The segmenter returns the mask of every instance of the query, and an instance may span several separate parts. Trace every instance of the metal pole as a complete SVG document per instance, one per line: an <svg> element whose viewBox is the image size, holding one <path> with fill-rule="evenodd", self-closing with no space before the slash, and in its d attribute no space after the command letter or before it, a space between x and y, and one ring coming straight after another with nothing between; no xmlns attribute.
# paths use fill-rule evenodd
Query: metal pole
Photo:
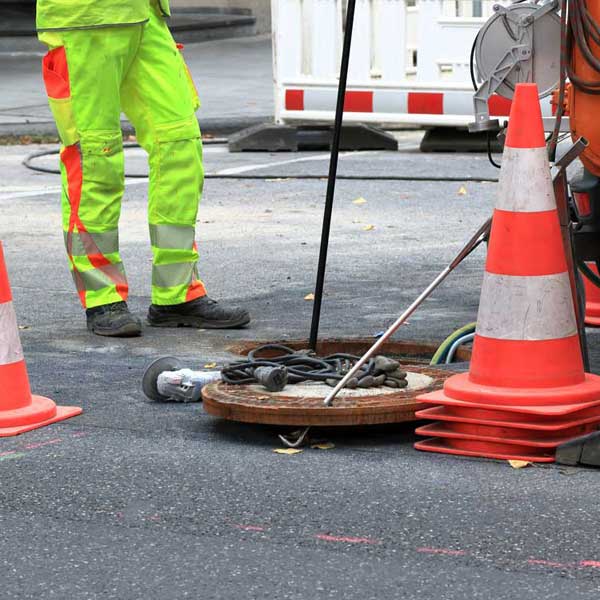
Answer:
<svg viewBox="0 0 600 600"><path fill-rule="evenodd" d="M311 349L316 350L320 319L324 284L331 224L331 220L335 190L344 108L354 19L356 0L348 0L344 39L340 72L336 112L332 140L329 171L321 239L320 251L314 299L309 345Z"/></svg>

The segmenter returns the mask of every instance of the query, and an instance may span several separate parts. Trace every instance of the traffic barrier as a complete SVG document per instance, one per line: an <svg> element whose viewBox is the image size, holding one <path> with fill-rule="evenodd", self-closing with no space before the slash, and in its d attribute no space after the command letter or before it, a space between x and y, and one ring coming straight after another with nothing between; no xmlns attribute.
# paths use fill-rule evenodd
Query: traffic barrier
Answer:
<svg viewBox="0 0 600 600"><path fill-rule="evenodd" d="M414 444L420 450L493 458L553 462L556 446L596 429L600 419L600 377L585 373L577 329L572 293L548 162L537 88L536 84L518 84L510 117L500 179L499 195L494 213L482 290L470 371L448 378L442 390L418 397L418 401L435 406L416 412L418 417L437 421L417 429L417 433L431 438Z"/></svg>
<svg viewBox="0 0 600 600"><path fill-rule="evenodd" d="M467 126L473 119L473 88L470 76L469 58L473 42L479 30L493 11L495 0L357 0L355 23L345 108L345 123L374 123L386 125L449 126ZM340 0L273 0L273 68L275 88L275 119L278 124L300 125L333 122L336 103L344 17L344 2ZM492 117L508 117L511 101L495 95L488 103ZM543 102L543 115L551 118L553 111L549 98Z"/></svg>
<svg viewBox="0 0 600 600"><path fill-rule="evenodd" d="M82 408L58 406L48 398L32 395L30 388L26 365L20 341L16 317L12 302L12 296L1 241L0 244L0 437L7 437L16 435L78 415L82 412Z"/></svg>
<svg viewBox="0 0 600 600"><path fill-rule="evenodd" d="M582 275L584 284L586 301L585 308L585 324L589 326L600 327L600 289L595 285L584 275ZM599 274L598 269L594 262L587 263L588 268L597 275Z"/></svg>

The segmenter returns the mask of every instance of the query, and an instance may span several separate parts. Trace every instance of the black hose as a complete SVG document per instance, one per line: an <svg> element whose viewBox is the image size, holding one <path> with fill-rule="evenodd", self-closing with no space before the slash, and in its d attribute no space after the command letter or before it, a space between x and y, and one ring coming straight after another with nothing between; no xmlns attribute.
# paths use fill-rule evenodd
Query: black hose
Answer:
<svg viewBox="0 0 600 600"><path fill-rule="evenodd" d="M462 177L454 176L431 176L365 175L338 175L337 180L362 181L379 181L434 182L449 182L498 183L498 178L471 176ZM60 169L38 166L31 163L35 159L59 154L61 150L48 150L34 153L25 158L22 164L30 170L43 173L60 175ZM264 180L280 178L282 174L263 174L259 175L239 174L216 174L205 174L205 179L210 180ZM296 180L323 180L323 175L313 175L303 174L301 175L285 175L285 179ZM148 178L148 174L126 173L125 178ZM140 148L139 144L126 144L123 148Z"/></svg>
<svg viewBox="0 0 600 600"><path fill-rule="evenodd" d="M579 269L592 284L600 288L600 277L593 272L583 260L579 260L577 263L577 266Z"/></svg>

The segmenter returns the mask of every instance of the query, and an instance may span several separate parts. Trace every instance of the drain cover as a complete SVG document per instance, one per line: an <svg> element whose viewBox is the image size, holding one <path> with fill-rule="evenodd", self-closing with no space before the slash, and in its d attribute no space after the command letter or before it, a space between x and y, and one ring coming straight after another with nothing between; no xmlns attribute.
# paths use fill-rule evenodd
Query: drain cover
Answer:
<svg viewBox="0 0 600 600"><path fill-rule="evenodd" d="M289 385L281 392L271 393L258 385L229 385L222 383L211 384L202 389L203 407L209 414L229 420L252 423L287 425L339 426L395 423L415 420L414 412L426 406L416 401L416 396L441 388L445 380L454 373L449 371L411 364L405 366L408 371L408 387L401 390L388 388L342 390L331 407L323 406L323 400L332 389L324 384L311 382L303 384Z"/></svg>

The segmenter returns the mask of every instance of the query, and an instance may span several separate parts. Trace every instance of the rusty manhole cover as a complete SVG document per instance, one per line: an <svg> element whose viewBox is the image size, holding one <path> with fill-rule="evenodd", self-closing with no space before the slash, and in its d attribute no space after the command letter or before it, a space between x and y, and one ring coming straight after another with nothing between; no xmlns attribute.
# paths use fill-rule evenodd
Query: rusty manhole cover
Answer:
<svg viewBox="0 0 600 600"><path fill-rule="evenodd" d="M258 385L230 385L219 383L206 386L202 392L204 409L211 415L230 420L253 423L284 425L346 426L351 425L369 425L415 421L414 412L426 406L416 401L418 395L440 388L452 372L425 366L407 365L409 386L402 390L387 388L378 388L363 390L344 390L336 399L331 407L323 407L323 400L331 388L323 384L313 382L288 386L280 393L270 393Z"/></svg>

